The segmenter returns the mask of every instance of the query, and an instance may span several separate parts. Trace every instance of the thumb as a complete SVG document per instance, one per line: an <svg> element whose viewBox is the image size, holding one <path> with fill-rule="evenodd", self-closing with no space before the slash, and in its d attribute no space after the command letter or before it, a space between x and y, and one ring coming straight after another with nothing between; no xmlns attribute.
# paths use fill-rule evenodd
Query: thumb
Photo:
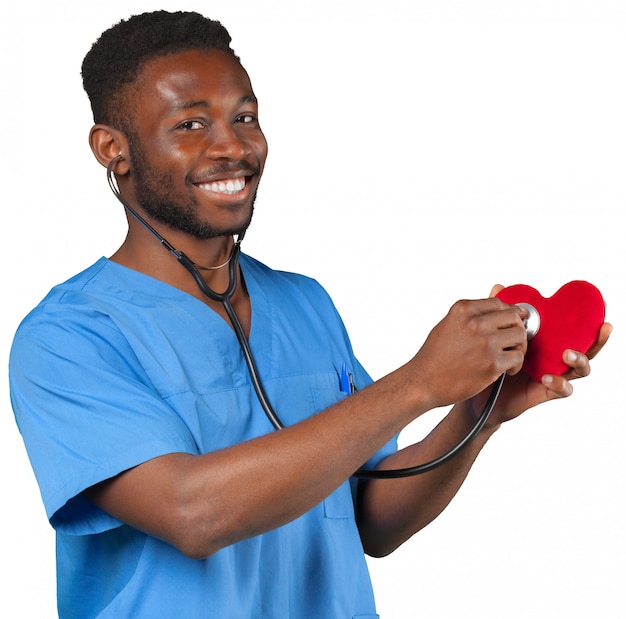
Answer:
<svg viewBox="0 0 626 619"><path fill-rule="evenodd" d="M489 296L491 297L495 297L500 291L504 289L504 286L499 284L495 284L497 285L494 285L491 291Z"/></svg>

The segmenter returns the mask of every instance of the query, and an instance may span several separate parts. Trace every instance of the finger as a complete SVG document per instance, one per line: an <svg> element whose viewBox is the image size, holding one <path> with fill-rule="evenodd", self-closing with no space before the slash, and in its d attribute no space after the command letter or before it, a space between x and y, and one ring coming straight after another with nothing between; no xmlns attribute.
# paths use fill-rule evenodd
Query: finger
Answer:
<svg viewBox="0 0 626 619"><path fill-rule="evenodd" d="M608 340L613 328L610 323L604 323L601 327L596 342L592 346L587 353L588 359L593 359L599 352L604 346Z"/></svg>
<svg viewBox="0 0 626 619"><path fill-rule="evenodd" d="M491 297L495 297L500 291L504 289L504 286L499 284L495 284L497 285L494 285L491 291L489 296Z"/></svg>
<svg viewBox="0 0 626 619"><path fill-rule="evenodd" d="M522 319L527 318L529 313L525 307L515 304L512 305L506 304L513 308L519 314ZM489 296L489 298L494 298L498 293L504 289L504 286L500 284L497 284L493 286Z"/></svg>
<svg viewBox="0 0 626 619"><path fill-rule="evenodd" d="M563 360L571 369L567 372L567 376L570 378L584 377L589 375L591 371L591 368L588 357L580 352L569 349L564 351L563 356Z"/></svg>
<svg viewBox="0 0 626 619"><path fill-rule="evenodd" d="M563 376L559 376L547 374L542 377L541 382L547 390L549 399L562 398L570 396L573 392L573 388L569 381Z"/></svg>
<svg viewBox="0 0 626 619"><path fill-rule="evenodd" d="M488 297L488 298L472 300L468 304L473 314L485 314L500 311L510 307L510 305L505 303L499 299L494 297Z"/></svg>

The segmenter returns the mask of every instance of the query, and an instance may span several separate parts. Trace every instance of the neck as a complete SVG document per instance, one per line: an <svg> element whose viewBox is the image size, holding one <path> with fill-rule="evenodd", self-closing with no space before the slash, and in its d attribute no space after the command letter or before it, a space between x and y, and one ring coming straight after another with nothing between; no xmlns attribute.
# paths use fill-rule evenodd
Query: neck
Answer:
<svg viewBox="0 0 626 619"><path fill-rule="evenodd" d="M230 321L221 302L204 294L194 277L172 253L168 251L152 237L141 244L130 234L117 252L111 256L111 260L157 279L193 296L204 303L225 319L230 325ZM211 290L221 295L225 293L233 283L230 278L231 272L230 258L233 246L233 239L224 239L219 250L203 253L205 261L212 260L215 264L209 263L208 266L217 266L226 261L228 265L221 268L203 269L199 266L197 273ZM234 268L235 288L230 300L243 326L245 333L249 334L251 312L249 298L237 263ZM197 260L191 260L203 252L192 252L189 258L195 266Z"/></svg>
<svg viewBox="0 0 626 619"><path fill-rule="evenodd" d="M233 258L234 254L235 243L234 239L230 238L232 242L228 257L225 261L213 266L207 266L199 264L194 261L194 265L200 270L205 271L213 271L221 269L228 266ZM241 239L237 240L237 244L239 243Z"/></svg>
<svg viewBox="0 0 626 619"><path fill-rule="evenodd" d="M177 253L183 253L201 273L208 284L215 282L217 290L221 289L219 284L224 278L228 281L228 270L227 266L230 262L235 242L232 236L217 237L209 239L197 239L176 230L166 230L160 243L158 238L130 215L128 219L129 226L127 236L120 248L111 256L112 260L183 289L187 288L184 282L189 279L189 275L176 258ZM240 235L238 241L242 240Z"/></svg>

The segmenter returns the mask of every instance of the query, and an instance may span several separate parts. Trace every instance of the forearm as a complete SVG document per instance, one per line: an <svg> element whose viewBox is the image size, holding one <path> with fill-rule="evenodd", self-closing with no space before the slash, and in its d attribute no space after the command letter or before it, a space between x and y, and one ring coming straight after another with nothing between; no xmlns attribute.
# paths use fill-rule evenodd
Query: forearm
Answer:
<svg viewBox="0 0 626 619"><path fill-rule="evenodd" d="M361 483L357 513L359 528L366 552L374 556L384 556L391 552L437 517L447 506L454 497L466 478L477 456L497 427L483 430L448 462L426 473L397 479L368 480ZM397 452L381 463L379 469L396 469L409 467L430 461L442 455L466 436L475 422L475 415L468 403L455 406L450 412L424 440Z"/></svg>
<svg viewBox="0 0 626 619"><path fill-rule="evenodd" d="M301 515L329 495L394 435L427 410L465 400L489 386L502 372L519 367L524 359L516 343L526 337L519 315L494 298L475 302L458 302L432 332L414 359L384 378L322 412L291 427L217 452L196 456L175 454L144 463L100 486L88 495L97 505L128 524L171 543L191 556L206 556L227 545L277 527ZM402 542L439 512L456 491L471 464L481 437L450 463L422 479L397 481L382 480L368 485L358 514L361 528L370 553ZM453 423L458 414L458 407L421 446L397 455L387 466L399 467L438 455L456 442L468 430L466 423ZM397 500L398 488L406 488L405 496ZM386 510L395 503L403 507Z"/></svg>
<svg viewBox="0 0 626 619"><path fill-rule="evenodd" d="M327 497L376 451L413 418L431 407L428 401L421 403L419 387L408 393L398 387L408 380L401 369L377 383L330 408L298 424L228 448L199 456L172 454L149 461L100 486L88 495L95 503L124 522L171 543L190 556L198 557L207 556L225 546L280 526L300 516Z"/></svg>

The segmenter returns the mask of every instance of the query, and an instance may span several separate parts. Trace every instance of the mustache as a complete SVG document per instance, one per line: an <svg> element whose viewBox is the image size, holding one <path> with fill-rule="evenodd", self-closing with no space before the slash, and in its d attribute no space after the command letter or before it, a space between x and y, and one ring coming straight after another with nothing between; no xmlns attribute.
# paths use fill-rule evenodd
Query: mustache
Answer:
<svg viewBox="0 0 626 619"><path fill-rule="evenodd" d="M217 163L208 168L195 172L190 177L191 182L194 183L206 182L207 180L219 175L230 174L244 172L256 175L261 173L260 165L253 164L244 160L234 162L225 162Z"/></svg>

